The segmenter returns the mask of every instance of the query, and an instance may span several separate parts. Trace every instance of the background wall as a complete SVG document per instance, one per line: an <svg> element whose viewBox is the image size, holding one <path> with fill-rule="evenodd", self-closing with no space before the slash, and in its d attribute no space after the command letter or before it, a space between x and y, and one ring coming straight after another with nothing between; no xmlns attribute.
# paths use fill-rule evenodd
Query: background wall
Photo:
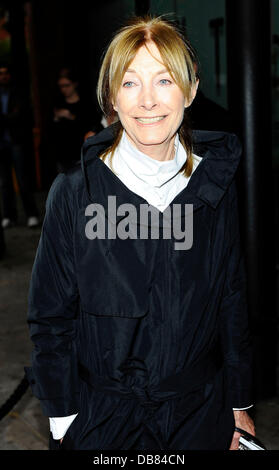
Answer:
<svg viewBox="0 0 279 470"><path fill-rule="evenodd" d="M56 74L57 70L63 62L74 63L79 67L83 79L83 83L97 110L96 91L96 83L102 55L113 33L122 26L126 19L135 13L135 0L105 0L98 2L85 2L81 0L73 3L62 0L58 2L54 0L43 0L39 2L28 0L32 5L34 18L33 29L37 49L36 56L37 78L39 89L42 125L45 129L45 122L56 81ZM206 96L223 107L227 108L226 28L225 13L225 0L150 0L150 13L155 14L168 14L170 18L176 19L180 27L184 29L199 57L201 77L200 87ZM273 78L273 107L272 111L273 121L273 166L279 169L279 0L273 0L273 35L276 35L277 41L273 46L272 66ZM0 57L9 57L10 38L5 23L4 11L9 9L9 5L20 3L13 0L0 0ZM215 40L213 31L209 22L217 18L224 18L224 23L220 30L219 38L220 42L220 90L217 89L215 71Z"/></svg>
<svg viewBox="0 0 279 470"><path fill-rule="evenodd" d="M83 27L88 31L88 39L89 43L88 48L90 52L88 65L91 84L91 96L97 106L96 97L96 85L101 62L102 55L111 39L113 34L125 23L126 19L135 14L134 1L132 0L107 0L103 2L93 2L86 7L86 15L84 15L84 23Z"/></svg>
<svg viewBox="0 0 279 470"><path fill-rule="evenodd" d="M225 0L216 0L212 1L204 0L179 0L175 1L171 0L150 0L151 12L155 14L173 13L173 16L177 18L179 25L185 25L186 29L186 34L196 51L200 61L201 81L200 86L207 97L224 107L227 107L226 84L226 61L225 40L226 36L225 23L220 32L220 44L221 86L220 93L217 92L215 77L215 45L213 32L209 25L210 21L216 18L225 18Z"/></svg>

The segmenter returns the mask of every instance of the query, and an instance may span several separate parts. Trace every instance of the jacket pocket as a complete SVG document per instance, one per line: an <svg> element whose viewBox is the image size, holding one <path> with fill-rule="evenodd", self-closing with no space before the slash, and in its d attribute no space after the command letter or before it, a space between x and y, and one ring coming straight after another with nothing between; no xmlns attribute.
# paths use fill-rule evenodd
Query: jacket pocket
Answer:
<svg viewBox="0 0 279 470"><path fill-rule="evenodd" d="M137 283L132 279L127 279L125 276L114 279L112 275L108 275L104 282L100 281L100 285L96 286L96 280L92 282L91 288L83 289L80 293L80 306L81 310L91 315L101 317L141 318L147 314L149 309L149 294L150 290L142 277Z"/></svg>

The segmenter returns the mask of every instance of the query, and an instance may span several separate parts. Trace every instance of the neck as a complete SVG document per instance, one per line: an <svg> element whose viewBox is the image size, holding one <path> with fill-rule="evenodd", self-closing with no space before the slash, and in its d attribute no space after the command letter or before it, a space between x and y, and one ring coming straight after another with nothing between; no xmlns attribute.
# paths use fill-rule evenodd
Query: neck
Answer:
<svg viewBox="0 0 279 470"><path fill-rule="evenodd" d="M174 144L176 135L175 135L168 141L164 143L157 145L159 144L149 145L135 144L135 143L129 136L126 131L126 133L127 137L130 142L134 146L140 151L150 157L154 159L154 160L163 161L173 160L175 155L175 149Z"/></svg>
<svg viewBox="0 0 279 470"><path fill-rule="evenodd" d="M76 93L74 93L74 94L66 98L66 102L70 103L74 103L79 101L79 99L80 99L78 94Z"/></svg>

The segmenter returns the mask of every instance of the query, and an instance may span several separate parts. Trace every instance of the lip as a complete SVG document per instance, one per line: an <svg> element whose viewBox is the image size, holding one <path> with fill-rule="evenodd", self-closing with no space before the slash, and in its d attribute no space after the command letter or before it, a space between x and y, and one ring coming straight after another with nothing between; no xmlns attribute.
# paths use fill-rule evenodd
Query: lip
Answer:
<svg viewBox="0 0 279 470"><path fill-rule="evenodd" d="M157 126L161 124L159 123L162 123L167 116L168 115L163 115L159 116L138 116L134 118L137 123L140 127L144 127ZM138 120L141 119L154 119L157 118L164 118L160 120L148 123L144 123Z"/></svg>

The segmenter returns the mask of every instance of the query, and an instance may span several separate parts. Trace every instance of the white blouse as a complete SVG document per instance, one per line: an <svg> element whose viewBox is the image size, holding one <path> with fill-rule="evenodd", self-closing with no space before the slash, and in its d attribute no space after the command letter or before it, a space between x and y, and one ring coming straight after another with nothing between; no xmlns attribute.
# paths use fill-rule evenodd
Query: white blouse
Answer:
<svg viewBox="0 0 279 470"><path fill-rule="evenodd" d="M136 148L127 137L125 130L124 130L119 144L112 159L112 168L110 165L110 154L108 154L105 160L106 165L113 169L120 180L130 189L145 199L152 205L162 212L165 210L179 192L186 187L189 181L190 177L186 177L179 171L186 161L187 157L186 152L179 140L178 133L175 138L175 157L171 160L159 161L147 155ZM194 159L193 166L193 172L203 158L193 154Z"/></svg>

